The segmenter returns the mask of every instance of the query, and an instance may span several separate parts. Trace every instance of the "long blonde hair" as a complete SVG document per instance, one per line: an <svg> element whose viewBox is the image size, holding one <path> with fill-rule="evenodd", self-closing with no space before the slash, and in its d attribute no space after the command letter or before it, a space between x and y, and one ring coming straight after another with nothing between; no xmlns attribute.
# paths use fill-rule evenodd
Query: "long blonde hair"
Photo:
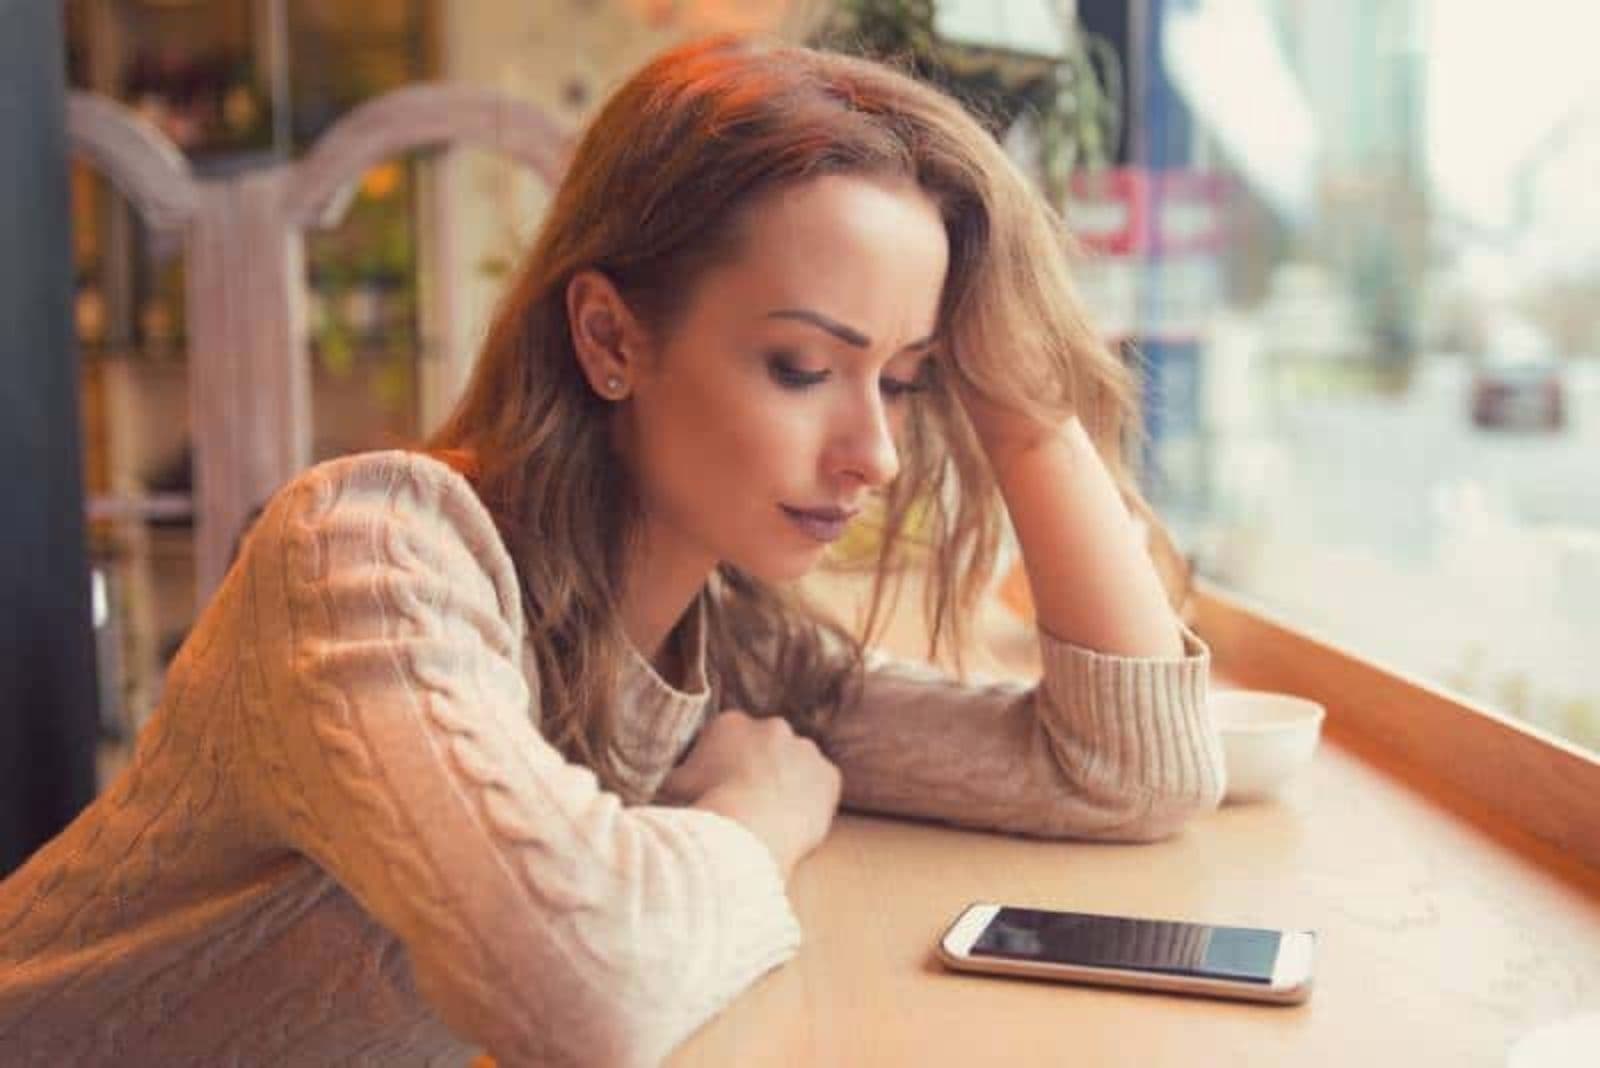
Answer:
<svg viewBox="0 0 1600 1068"><path fill-rule="evenodd" d="M613 94L579 141L538 236L498 309L464 397L424 448L462 467L495 519L515 559L539 674L542 727L552 744L617 790L626 780L612 698L627 648L616 603L625 561L642 521L637 487L609 442L607 405L581 376L566 312L565 287L580 269L604 272L648 329L667 333L701 272L737 253L737 213L765 192L823 174L893 175L913 179L940 207L950 246L933 386L911 409L901 443L901 474L883 490L870 610L861 633L848 633L797 595L723 563L705 590L708 666L720 702L784 717L814 737L860 679L863 646L873 639L911 561L927 568L925 592L931 657L965 642L964 624L989 582L1003 530L1004 510L986 459L947 381L953 375L1048 424L1077 413L1118 481L1128 506L1156 536L1170 591L1178 598L1188 575L1128 473L1122 451L1138 430L1137 377L1098 339L1072 290L1061 222L980 125L954 100L885 65L837 54L722 37L678 47L651 61Z"/></svg>

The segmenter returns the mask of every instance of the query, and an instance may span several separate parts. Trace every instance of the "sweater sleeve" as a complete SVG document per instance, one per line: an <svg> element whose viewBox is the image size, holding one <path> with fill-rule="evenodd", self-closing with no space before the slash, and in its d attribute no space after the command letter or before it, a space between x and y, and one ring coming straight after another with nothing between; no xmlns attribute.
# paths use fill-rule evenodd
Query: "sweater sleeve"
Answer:
<svg viewBox="0 0 1600 1068"><path fill-rule="evenodd" d="M518 657L522 638L516 574L491 520L465 481L425 458L385 452L316 467L274 498L240 560L249 605L243 649L249 735L265 780L258 789L271 831L324 868L406 947L419 991L457 1035L490 1051L502 1065L653 1065L757 978L793 955L801 938L776 861L757 837L731 819L696 809L626 806L586 769L566 762L538 733Z"/></svg>
<svg viewBox="0 0 1600 1068"><path fill-rule="evenodd" d="M856 809L935 819L958 825L1046 837L1147 841L1169 836L1189 817L1218 806L1224 785L1220 740L1206 708L1209 650L1191 630L1183 629L1184 654L1177 658L1136 658L1097 653L1039 631L1043 677L1033 685L1010 682L963 683L927 665L869 653L863 685L826 730L822 746L843 772L843 804Z"/></svg>

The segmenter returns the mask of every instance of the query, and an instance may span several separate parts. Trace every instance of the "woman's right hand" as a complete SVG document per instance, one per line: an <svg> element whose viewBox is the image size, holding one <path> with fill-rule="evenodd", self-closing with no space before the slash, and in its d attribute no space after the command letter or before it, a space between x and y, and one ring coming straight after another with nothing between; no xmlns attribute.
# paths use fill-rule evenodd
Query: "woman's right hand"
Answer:
<svg viewBox="0 0 1600 1068"><path fill-rule="evenodd" d="M782 717L753 717L739 709L728 709L710 719L682 763L664 781L657 795L660 800L687 804L727 816L746 826L771 849L787 881L797 863L824 839L838 805L842 783L841 774L810 739L799 737Z"/></svg>

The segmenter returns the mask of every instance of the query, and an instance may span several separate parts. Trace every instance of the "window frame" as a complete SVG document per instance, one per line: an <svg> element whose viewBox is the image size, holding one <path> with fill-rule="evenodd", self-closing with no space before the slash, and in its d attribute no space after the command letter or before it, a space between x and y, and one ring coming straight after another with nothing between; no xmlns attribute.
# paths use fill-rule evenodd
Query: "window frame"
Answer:
<svg viewBox="0 0 1600 1068"><path fill-rule="evenodd" d="M1354 653L1344 646L1296 627L1249 598L1197 578L1192 603L1194 628L1211 647L1216 681L1223 685L1291 692L1316 700L1326 708L1328 736L1547 867L1567 857L1600 871L1600 758L1550 733L1446 692L1443 688Z"/></svg>

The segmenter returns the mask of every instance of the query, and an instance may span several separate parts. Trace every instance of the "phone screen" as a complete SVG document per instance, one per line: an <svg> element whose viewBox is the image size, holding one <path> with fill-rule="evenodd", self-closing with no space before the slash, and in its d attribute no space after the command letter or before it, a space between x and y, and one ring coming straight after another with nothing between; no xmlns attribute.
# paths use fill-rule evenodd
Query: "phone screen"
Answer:
<svg viewBox="0 0 1600 1068"><path fill-rule="evenodd" d="M972 946L970 955L1121 969L1270 984L1281 935L1273 930L1217 926L1077 913L1002 907Z"/></svg>

